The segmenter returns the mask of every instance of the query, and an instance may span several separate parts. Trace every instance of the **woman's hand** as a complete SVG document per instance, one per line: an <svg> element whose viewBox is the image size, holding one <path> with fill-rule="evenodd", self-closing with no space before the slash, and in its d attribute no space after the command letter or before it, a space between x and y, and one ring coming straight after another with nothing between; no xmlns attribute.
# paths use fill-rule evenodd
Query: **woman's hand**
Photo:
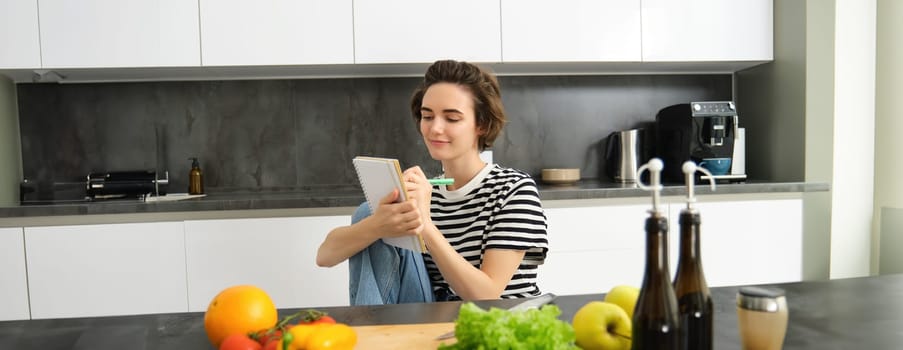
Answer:
<svg viewBox="0 0 903 350"><path fill-rule="evenodd" d="M420 209L417 204L419 201L410 199L404 202L394 203L397 199L399 195L398 190L393 190L393 192L381 199L378 206L373 214L365 220L371 221L375 226L374 232L378 233L380 237L396 237L400 236L420 234L423 228L422 218L420 214Z"/></svg>
<svg viewBox="0 0 903 350"><path fill-rule="evenodd" d="M381 238L420 235L424 227L416 200L395 203L400 195L399 190L394 190L389 194L381 199L373 212L362 220L351 225L337 227L331 230L317 251L316 264L322 267L332 267L346 260L355 254L366 248L375 241Z"/></svg>
<svg viewBox="0 0 903 350"><path fill-rule="evenodd" d="M421 213L421 218L424 224L431 223L430 214L430 206L432 191L432 186L419 166L414 166L404 171L403 176L409 200L414 199L416 202Z"/></svg>

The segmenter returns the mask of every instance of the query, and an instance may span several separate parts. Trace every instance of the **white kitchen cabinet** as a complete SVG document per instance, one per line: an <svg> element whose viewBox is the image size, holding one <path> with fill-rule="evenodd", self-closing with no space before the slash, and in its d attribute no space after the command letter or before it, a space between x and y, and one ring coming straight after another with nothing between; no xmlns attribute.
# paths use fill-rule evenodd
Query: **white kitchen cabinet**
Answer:
<svg viewBox="0 0 903 350"><path fill-rule="evenodd" d="M40 43L39 36L38 7L37 0L5 0L0 3L0 69L41 68L41 63Z"/></svg>
<svg viewBox="0 0 903 350"><path fill-rule="evenodd" d="M464 0L451 2L435 0L399 0L391 1L369 0L355 0L354 5L354 25L355 63L415 63L432 62L439 59L452 59L479 62L501 62L500 5L499 0Z"/></svg>
<svg viewBox="0 0 903 350"><path fill-rule="evenodd" d="M24 231L27 260L28 282L32 318L36 319L181 312L187 312L184 233L182 222L149 223L34 227L26 227Z"/></svg>
<svg viewBox="0 0 903 350"><path fill-rule="evenodd" d="M639 0L564 0L555 2L539 0L501 0L502 36L502 58L504 62L566 62L641 61L641 13Z"/></svg>
<svg viewBox="0 0 903 350"><path fill-rule="evenodd" d="M701 215L701 246L703 267L708 285L712 287L722 286L793 282L802 281L802 199L779 199L715 202L706 202L707 198L703 195L697 205ZM671 204L672 242L672 257L677 258L679 236L678 220L679 210L685 205ZM676 271L676 260L672 260L672 273Z"/></svg>
<svg viewBox="0 0 903 350"><path fill-rule="evenodd" d="M773 59L773 0L684 0L680 1L668 0L642 0L642 44L643 62L664 61L765 61Z"/></svg>
<svg viewBox="0 0 903 350"><path fill-rule="evenodd" d="M231 0L200 0L200 19L202 60L204 66L330 64L351 64L354 60L352 9L352 0L333 1L329 0L277 0L255 1Z"/></svg>
<svg viewBox="0 0 903 350"><path fill-rule="evenodd" d="M146 1L140 0L87 0L79 1L57 0L41 0L39 4L41 44L43 68L141 67L188 67L200 65L200 45L199 38L198 5L196 1L169 0Z"/></svg>
<svg viewBox="0 0 903 350"><path fill-rule="evenodd" d="M185 221L189 311L204 311L217 293L232 285L249 284L257 286L268 292L278 308L298 308L349 305L348 268L346 262L330 268L317 267L315 260L318 247L330 230L338 226L350 224L350 216L319 216L315 217L203 220Z"/></svg>
<svg viewBox="0 0 903 350"><path fill-rule="evenodd" d="M545 209L548 221L548 235L550 250L545 263L541 265L538 274L538 283L541 291L561 294L586 294L607 292L612 286L625 284L639 286L642 281L645 253L645 244L644 223L647 216L648 205L609 205L601 206Z"/></svg>
<svg viewBox="0 0 903 350"><path fill-rule="evenodd" d="M30 319L28 300L28 290L26 273L24 239L22 228L0 228L0 287L0 321L19 320Z"/></svg>
<svg viewBox="0 0 903 350"><path fill-rule="evenodd" d="M702 216L701 237L702 262L709 286L724 286L790 282L802 280L802 200L797 198L784 199L716 200L701 195L697 204ZM641 286L645 263L645 235L644 226L650 204L620 204L613 202L601 205L546 208L550 249L545 265L540 266L538 281L541 290L562 294L605 293L613 286L623 284ZM661 208L669 218L669 269L672 277L677 271L680 232L678 214L685 205L680 198L669 198Z"/></svg>

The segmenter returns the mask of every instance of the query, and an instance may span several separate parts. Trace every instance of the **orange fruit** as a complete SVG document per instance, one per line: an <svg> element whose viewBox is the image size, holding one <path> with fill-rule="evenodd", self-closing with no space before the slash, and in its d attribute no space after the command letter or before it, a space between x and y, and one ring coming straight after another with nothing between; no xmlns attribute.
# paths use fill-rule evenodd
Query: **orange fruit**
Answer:
<svg viewBox="0 0 903 350"><path fill-rule="evenodd" d="M275 326L278 319L278 315L275 305L265 291L255 286L249 285L239 285L226 288L214 297L210 303L205 314L204 321L205 330L211 343L218 348L221 342L228 336L235 333L246 334Z"/></svg>

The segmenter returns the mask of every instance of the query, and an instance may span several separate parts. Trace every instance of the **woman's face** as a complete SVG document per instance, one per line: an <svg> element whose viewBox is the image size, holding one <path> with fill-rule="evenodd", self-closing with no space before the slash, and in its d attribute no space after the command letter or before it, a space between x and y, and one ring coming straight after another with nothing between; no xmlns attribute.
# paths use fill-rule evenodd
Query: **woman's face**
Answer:
<svg viewBox="0 0 903 350"><path fill-rule="evenodd" d="M451 160L478 153L478 145L479 133L476 126L476 119L472 95L470 91L457 84L447 83L436 83L429 87L424 95L421 106L420 132L432 158L441 161Z"/></svg>

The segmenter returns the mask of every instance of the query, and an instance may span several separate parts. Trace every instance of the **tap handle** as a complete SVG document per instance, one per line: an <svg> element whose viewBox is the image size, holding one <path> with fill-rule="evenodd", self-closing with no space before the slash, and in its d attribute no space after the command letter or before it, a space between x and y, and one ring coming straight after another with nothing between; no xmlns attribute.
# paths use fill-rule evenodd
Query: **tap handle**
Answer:
<svg viewBox="0 0 903 350"><path fill-rule="evenodd" d="M687 209L692 209L692 203L696 203L696 198L694 193L695 183L695 174L697 171L707 175L710 183L710 187L712 191L715 191L715 181L711 173L703 167L699 167L693 161L685 161L682 166L682 170L685 175L685 181L687 189Z"/></svg>
<svg viewBox="0 0 903 350"><path fill-rule="evenodd" d="M660 193L663 187L661 183L661 172L663 168L663 162L658 158L653 158L640 167L637 172L637 185L642 189L652 191L652 207L651 212L660 214L659 208L660 204ZM648 186L642 182L642 173L647 170L650 172L650 182Z"/></svg>

